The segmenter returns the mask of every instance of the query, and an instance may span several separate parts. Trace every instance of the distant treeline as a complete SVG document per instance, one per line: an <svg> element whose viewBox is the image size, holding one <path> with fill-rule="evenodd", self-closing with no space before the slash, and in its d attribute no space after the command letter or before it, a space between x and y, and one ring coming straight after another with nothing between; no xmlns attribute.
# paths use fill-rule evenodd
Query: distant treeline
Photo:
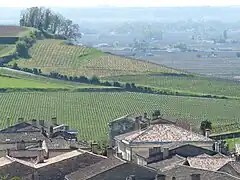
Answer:
<svg viewBox="0 0 240 180"><path fill-rule="evenodd" d="M60 14L54 12L48 8L40 7L31 7L22 12L20 20L20 26L32 27L38 29L43 33L46 38L50 38L67 39L76 40L76 38L80 36L79 26L78 24L74 24L70 19L67 19Z"/></svg>
<svg viewBox="0 0 240 180"><path fill-rule="evenodd" d="M137 86L134 82L130 83L123 83L116 81L112 82L106 81L102 81L96 76L91 77L81 76L71 76L63 75L57 72L50 72L50 74L43 74L41 69L35 68L32 69L28 68L20 68L17 64L15 62L11 68L16 70L20 70L26 72L51 78L62 80L75 82L89 84L105 86L110 87L115 87L131 92L137 92L153 94L169 95L176 96L185 96L194 97L209 98L222 99L226 99L228 98L224 96L208 95L188 94L176 91L168 90L160 90L145 86Z"/></svg>

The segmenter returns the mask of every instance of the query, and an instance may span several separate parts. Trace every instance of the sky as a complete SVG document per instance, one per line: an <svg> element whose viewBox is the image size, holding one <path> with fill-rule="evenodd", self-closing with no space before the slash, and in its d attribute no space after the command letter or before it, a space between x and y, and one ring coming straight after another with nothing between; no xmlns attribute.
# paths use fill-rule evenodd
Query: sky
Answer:
<svg viewBox="0 0 240 180"><path fill-rule="evenodd" d="M105 6L136 7L134 6L141 7L162 7L183 6L225 6L240 5L240 0L0 0L0 7L27 7L36 6L57 7L86 7L101 6Z"/></svg>

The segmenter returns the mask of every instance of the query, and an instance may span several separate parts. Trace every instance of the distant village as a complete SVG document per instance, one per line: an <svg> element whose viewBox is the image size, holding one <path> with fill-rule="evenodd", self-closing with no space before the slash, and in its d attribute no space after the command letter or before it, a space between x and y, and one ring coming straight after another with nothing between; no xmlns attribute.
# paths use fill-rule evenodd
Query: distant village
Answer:
<svg viewBox="0 0 240 180"><path fill-rule="evenodd" d="M84 141L78 140L78 132L67 125L58 123L56 116L50 120L38 120L34 119L25 122L23 118L19 118L19 122L11 127L8 122L8 128L0 130L0 177L5 180L19 179L24 180L212 180L216 179L221 180L234 180L240 179L240 163L238 154L232 154L223 146L221 141L215 140L211 137L211 131L206 128L205 135L194 132L192 129L185 128L176 123L176 119L162 116L149 116L146 112L142 115L127 115L111 121L108 125L109 129L109 140L105 155L99 155L98 144Z"/></svg>

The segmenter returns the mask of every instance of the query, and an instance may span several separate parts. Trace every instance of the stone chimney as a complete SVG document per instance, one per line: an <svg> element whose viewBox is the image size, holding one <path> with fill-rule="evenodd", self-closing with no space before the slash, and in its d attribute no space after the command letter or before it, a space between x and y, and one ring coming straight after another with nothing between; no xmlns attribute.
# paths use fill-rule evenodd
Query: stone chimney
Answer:
<svg viewBox="0 0 240 180"><path fill-rule="evenodd" d="M139 117L136 117L135 120L135 130L141 130L140 120Z"/></svg>
<svg viewBox="0 0 240 180"><path fill-rule="evenodd" d="M147 113L144 113L144 118L147 119Z"/></svg>
<svg viewBox="0 0 240 180"><path fill-rule="evenodd" d="M32 125L35 126L37 126L37 120L35 119L30 120L32 121Z"/></svg>
<svg viewBox="0 0 240 180"><path fill-rule="evenodd" d="M20 123L24 122L24 118L20 117L22 118L18 118L18 123Z"/></svg>
<svg viewBox="0 0 240 180"><path fill-rule="evenodd" d="M192 174L191 176L191 180L201 180L201 175L199 174Z"/></svg>
<svg viewBox="0 0 240 180"><path fill-rule="evenodd" d="M64 125L64 130L67 131L69 130L69 126L67 124L65 127Z"/></svg>
<svg viewBox="0 0 240 180"><path fill-rule="evenodd" d="M10 117L8 115L7 120L7 126L10 127Z"/></svg>
<svg viewBox="0 0 240 180"><path fill-rule="evenodd" d="M39 125L44 126L44 120L39 120Z"/></svg>
<svg viewBox="0 0 240 180"><path fill-rule="evenodd" d="M155 176L155 180L166 180L166 176L162 174L158 174Z"/></svg>
<svg viewBox="0 0 240 180"><path fill-rule="evenodd" d="M40 149L39 148L38 153L36 164L43 163L44 163L44 149Z"/></svg>
<svg viewBox="0 0 240 180"><path fill-rule="evenodd" d="M51 120L53 125L57 125L57 118L55 117L53 117L52 120Z"/></svg>
<svg viewBox="0 0 240 180"><path fill-rule="evenodd" d="M209 138L211 131L210 129L205 129L205 137Z"/></svg>
<svg viewBox="0 0 240 180"><path fill-rule="evenodd" d="M98 144L96 143L91 143L91 151L96 154L98 153Z"/></svg>
<svg viewBox="0 0 240 180"><path fill-rule="evenodd" d="M50 138L52 137L53 133L53 126L50 126L49 130L49 134Z"/></svg>
<svg viewBox="0 0 240 180"><path fill-rule="evenodd" d="M77 149L77 144L76 139L71 139L70 142L70 148L73 149Z"/></svg>
<svg viewBox="0 0 240 180"><path fill-rule="evenodd" d="M46 142L45 139L42 143L42 148L44 151L44 158L47 158L48 160L49 156L49 150Z"/></svg>
<svg viewBox="0 0 240 180"><path fill-rule="evenodd" d="M167 148L162 148L163 158L163 160L168 158L169 156L169 149Z"/></svg>
<svg viewBox="0 0 240 180"><path fill-rule="evenodd" d="M107 150L107 157L110 158L114 156L113 148L108 147Z"/></svg>

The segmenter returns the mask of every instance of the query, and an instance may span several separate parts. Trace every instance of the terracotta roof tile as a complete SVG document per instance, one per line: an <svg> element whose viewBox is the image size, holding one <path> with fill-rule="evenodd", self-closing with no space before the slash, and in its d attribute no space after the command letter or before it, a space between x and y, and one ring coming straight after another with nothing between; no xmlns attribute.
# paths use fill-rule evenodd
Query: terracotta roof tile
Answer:
<svg viewBox="0 0 240 180"><path fill-rule="evenodd" d="M213 141L213 140L202 135L189 131L186 130L182 128L172 124L159 124L151 126L149 128L143 131L139 131L124 138L128 141L131 142L173 142L180 141L184 142L193 141Z"/></svg>
<svg viewBox="0 0 240 180"><path fill-rule="evenodd" d="M216 171L229 162L230 162L235 160L233 158L225 157L217 157L211 156L213 157L202 156L203 157L199 156L195 157L188 157L187 160L190 166L196 168L209 170Z"/></svg>

